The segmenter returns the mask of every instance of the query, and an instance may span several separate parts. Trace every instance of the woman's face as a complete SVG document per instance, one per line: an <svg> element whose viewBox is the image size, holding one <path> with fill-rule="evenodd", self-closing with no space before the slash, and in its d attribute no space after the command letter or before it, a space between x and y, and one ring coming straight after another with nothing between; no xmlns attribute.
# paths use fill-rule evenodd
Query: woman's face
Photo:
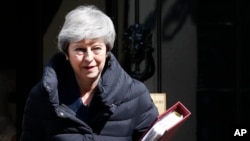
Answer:
<svg viewBox="0 0 250 141"><path fill-rule="evenodd" d="M89 79L94 79L98 78L103 70L106 61L107 51L106 45L102 39L98 38L96 39L85 39L78 42L70 42L68 50L68 58L75 73L78 78L86 80Z"/></svg>

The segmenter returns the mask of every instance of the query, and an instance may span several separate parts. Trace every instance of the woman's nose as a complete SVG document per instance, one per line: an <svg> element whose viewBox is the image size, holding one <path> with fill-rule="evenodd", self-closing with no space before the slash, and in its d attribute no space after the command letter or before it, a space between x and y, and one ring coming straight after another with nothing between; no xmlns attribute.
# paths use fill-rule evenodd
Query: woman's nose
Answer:
<svg viewBox="0 0 250 141"><path fill-rule="evenodd" d="M92 61L93 59L93 52L91 50L87 50L85 53L84 58L84 60L88 61Z"/></svg>

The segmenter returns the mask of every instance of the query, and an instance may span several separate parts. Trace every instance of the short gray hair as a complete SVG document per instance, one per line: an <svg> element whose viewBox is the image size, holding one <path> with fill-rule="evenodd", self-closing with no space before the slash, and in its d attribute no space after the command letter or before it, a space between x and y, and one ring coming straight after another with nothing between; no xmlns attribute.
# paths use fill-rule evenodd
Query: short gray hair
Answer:
<svg viewBox="0 0 250 141"><path fill-rule="evenodd" d="M107 51L109 51L113 48L116 34L112 20L102 11L97 8L96 6L92 5L82 5L77 7L68 13L65 17L65 21L60 32L59 31L58 40L58 49L63 52L67 53L69 43L72 41L76 42L81 40L84 39L89 39L100 38L104 39L104 41L107 47Z"/></svg>

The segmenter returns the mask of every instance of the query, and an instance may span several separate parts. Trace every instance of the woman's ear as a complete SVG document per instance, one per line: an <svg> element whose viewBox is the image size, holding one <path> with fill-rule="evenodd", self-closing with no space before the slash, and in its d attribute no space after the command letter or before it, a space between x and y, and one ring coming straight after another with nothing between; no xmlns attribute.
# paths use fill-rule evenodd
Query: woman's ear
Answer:
<svg viewBox="0 0 250 141"><path fill-rule="evenodd" d="M107 59L110 55L110 51L107 51L106 55Z"/></svg>

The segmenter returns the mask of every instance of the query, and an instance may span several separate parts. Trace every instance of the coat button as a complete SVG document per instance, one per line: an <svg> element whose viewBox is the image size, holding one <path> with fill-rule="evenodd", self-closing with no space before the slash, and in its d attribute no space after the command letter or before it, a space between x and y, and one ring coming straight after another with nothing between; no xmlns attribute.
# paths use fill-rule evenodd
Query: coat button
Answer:
<svg viewBox="0 0 250 141"><path fill-rule="evenodd" d="M63 112L59 112L59 114L62 118L64 115L64 113Z"/></svg>

